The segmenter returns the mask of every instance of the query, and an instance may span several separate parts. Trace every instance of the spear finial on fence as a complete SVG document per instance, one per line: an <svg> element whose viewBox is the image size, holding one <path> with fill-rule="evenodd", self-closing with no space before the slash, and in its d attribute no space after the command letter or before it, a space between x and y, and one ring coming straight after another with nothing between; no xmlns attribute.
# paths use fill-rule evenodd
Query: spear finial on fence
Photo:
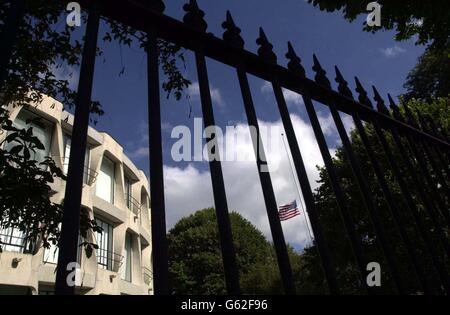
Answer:
<svg viewBox="0 0 450 315"><path fill-rule="evenodd" d="M227 11L226 16L226 21L222 23L222 28L226 30L223 34L223 39L227 42L236 47L240 48L244 48L244 41L240 35L241 31L242 30L238 27L237 27L231 15L230 11Z"/></svg>
<svg viewBox="0 0 450 315"><path fill-rule="evenodd" d="M327 77L326 76L326 72L322 67L319 62L315 54L313 54L313 58L314 64L312 68L315 73L316 71L315 79L316 83L326 88L331 89L331 84Z"/></svg>
<svg viewBox="0 0 450 315"><path fill-rule="evenodd" d="M296 53L291 43L288 40L288 51L285 56L289 59L288 65L288 69L298 74L303 77L307 76L306 75L304 67L301 64L301 60L299 56Z"/></svg>
<svg viewBox="0 0 450 315"><path fill-rule="evenodd" d="M258 55L268 61L272 63L276 63L277 61L277 57L275 53L273 51L273 46L268 40L263 30L260 26L259 31L259 37L256 41L256 43L260 46L258 50Z"/></svg>
<svg viewBox="0 0 450 315"><path fill-rule="evenodd" d="M404 121L403 116L402 116L398 107L395 103L391 95L389 93L388 96L390 107L392 111L394 118L399 121Z"/></svg>
<svg viewBox="0 0 450 315"><path fill-rule="evenodd" d="M348 82L345 80L337 66L335 66L336 77L335 80L338 84L338 90L341 94L345 96L353 99L353 95L351 91L348 86Z"/></svg>
<svg viewBox="0 0 450 315"><path fill-rule="evenodd" d="M363 105L372 109L373 107L372 103L368 96L367 92L362 85L359 79L355 76L356 89L355 90L358 94L358 101Z"/></svg>
<svg viewBox="0 0 450 315"><path fill-rule="evenodd" d="M203 19L205 15L204 11L201 10L198 5L196 1L197 0L190 0L188 4L187 2L183 7L183 11L187 12L183 18L184 23L193 27L203 32L207 31L207 24L205 20Z"/></svg>
<svg viewBox="0 0 450 315"><path fill-rule="evenodd" d="M148 8L152 10L160 13L164 12L164 11L166 7L163 1L161 0L151 0L143 1L141 0Z"/></svg>
<svg viewBox="0 0 450 315"><path fill-rule="evenodd" d="M372 87L374 94L374 100L376 101L376 105L377 109L379 112L384 114L390 116L390 112L389 111L385 104L384 100L383 99L377 90L375 86L372 86Z"/></svg>

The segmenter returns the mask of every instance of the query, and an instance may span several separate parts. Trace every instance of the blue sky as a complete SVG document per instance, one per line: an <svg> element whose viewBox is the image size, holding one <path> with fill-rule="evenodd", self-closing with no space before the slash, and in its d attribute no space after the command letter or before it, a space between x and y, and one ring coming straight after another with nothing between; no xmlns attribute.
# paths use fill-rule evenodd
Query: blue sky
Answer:
<svg viewBox="0 0 450 315"><path fill-rule="evenodd" d="M216 1L198 0L199 5L205 12L210 31L220 38L223 32L221 25L227 9L231 11L235 21L240 28L248 50L255 52L257 48L258 27L263 27L274 48L279 64L286 65L285 53L289 39L301 58L308 76L312 77L312 56L315 52L334 85L334 64L338 65L344 76L354 89L353 75L358 75L368 91L373 83L384 97L389 92L395 97L404 92L402 85L408 72L414 65L425 48L414 45L414 41L394 42L394 32L365 33L361 29L366 16L361 16L353 23L346 22L340 12L330 13L323 12L302 0L226 0ZM137 48L120 48L117 43L108 44L100 43L105 55L97 59L93 98L103 103L106 114L101 118L96 128L113 136L137 165L148 173L146 63L145 54ZM195 83L188 92L191 96L189 101L185 99L178 102L173 98L167 99L162 91L163 136L167 211L169 228L181 217L201 208L213 205L209 175L208 164L203 162L174 162L169 152L176 139L171 139L171 131L174 126L185 125L192 129L194 118L202 116ZM270 235L261 192L254 163L237 162L223 164L229 208L240 212L262 230L270 240ZM242 127L246 121L235 70L211 60L207 60L217 125L225 128L228 124ZM317 177L315 166L322 164L300 97L292 93L285 93L312 185ZM249 76L258 118L264 126L281 127L279 115L270 86L262 80ZM282 148L270 155L282 164L272 175L278 204L287 203L298 197L295 182L289 167L286 151ZM297 248L302 248L309 240L304 219L302 215L283 224L286 239ZM325 106L316 105L331 151L339 144L332 121ZM179 19L183 17L182 1L166 1L166 14ZM185 74L194 84L197 80L192 52L188 52ZM347 117L343 116L348 128L352 128L352 121ZM192 106L192 114L189 119L189 106ZM119 75L123 66L125 70L124 75ZM107 31L103 24L101 34Z"/></svg>

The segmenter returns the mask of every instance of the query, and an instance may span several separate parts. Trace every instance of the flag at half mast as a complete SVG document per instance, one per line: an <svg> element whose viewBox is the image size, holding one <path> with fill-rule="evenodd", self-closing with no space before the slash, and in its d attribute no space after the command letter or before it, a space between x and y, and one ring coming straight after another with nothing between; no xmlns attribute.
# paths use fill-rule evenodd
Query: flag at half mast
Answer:
<svg viewBox="0 0 450 315"><path fill-rule="evenodd" d="M281 221L285 221L290 219L298 215L300 215L300 212L297 206L297 203L295 199L294 201L288 204L280 205L278 209L279 217Z"/></svg>

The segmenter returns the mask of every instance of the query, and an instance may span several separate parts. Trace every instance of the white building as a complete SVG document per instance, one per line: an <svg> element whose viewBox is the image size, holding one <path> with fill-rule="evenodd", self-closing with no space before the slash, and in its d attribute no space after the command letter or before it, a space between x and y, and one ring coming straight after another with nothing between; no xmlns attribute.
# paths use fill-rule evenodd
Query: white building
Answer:
<svg viewBox="0 0 450 315"><path fill-rule="evenodd" d="M78 258L81 268L77 269L76 286L78 294L152 294L151 225L149 207L149 183L143 171L138 169L125 155L121 146L109 135L89 128L85 167L82 205L103 229L103 233L90 236L99 247L88 260L84 250L80 250ZM20 231L9 229L0 229L0 236L3 253L0 253L0 294L52 294L58 253L57 248L46 249L38 248L30 252L23 243L23 236ZM45 146L45 151L36 152L35 159L39 161L46 156L51 156L66 173L71 145L71 136L73 116L64 111L62 104L50 98L45 98L43 102L35 106L10 108L10 118L18 126L26 127L27 119L38 116L43 119L33 124L34 135L38 137ZM65 191L65 181L57 180L52 185L53 194L50 199L57 204L63 202ZM0 141L6 136L1 134Z"/></svg>

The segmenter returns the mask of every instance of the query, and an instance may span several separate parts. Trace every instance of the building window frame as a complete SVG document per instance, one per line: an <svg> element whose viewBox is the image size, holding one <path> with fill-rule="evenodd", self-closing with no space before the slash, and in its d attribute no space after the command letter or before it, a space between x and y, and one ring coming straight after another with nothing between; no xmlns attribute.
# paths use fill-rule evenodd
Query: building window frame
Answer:
<svg viewBox="0 0 450 315"><path fill-rule="evenodd" d="M98 247L96 250L97 259L97 263L100 268L112 271L113 269L114 254L113 251L113 238L114 236L113 225L107 222L101 218L95 218L97 225L102 228L102 232L95 232L96 242Z"/></svg>

